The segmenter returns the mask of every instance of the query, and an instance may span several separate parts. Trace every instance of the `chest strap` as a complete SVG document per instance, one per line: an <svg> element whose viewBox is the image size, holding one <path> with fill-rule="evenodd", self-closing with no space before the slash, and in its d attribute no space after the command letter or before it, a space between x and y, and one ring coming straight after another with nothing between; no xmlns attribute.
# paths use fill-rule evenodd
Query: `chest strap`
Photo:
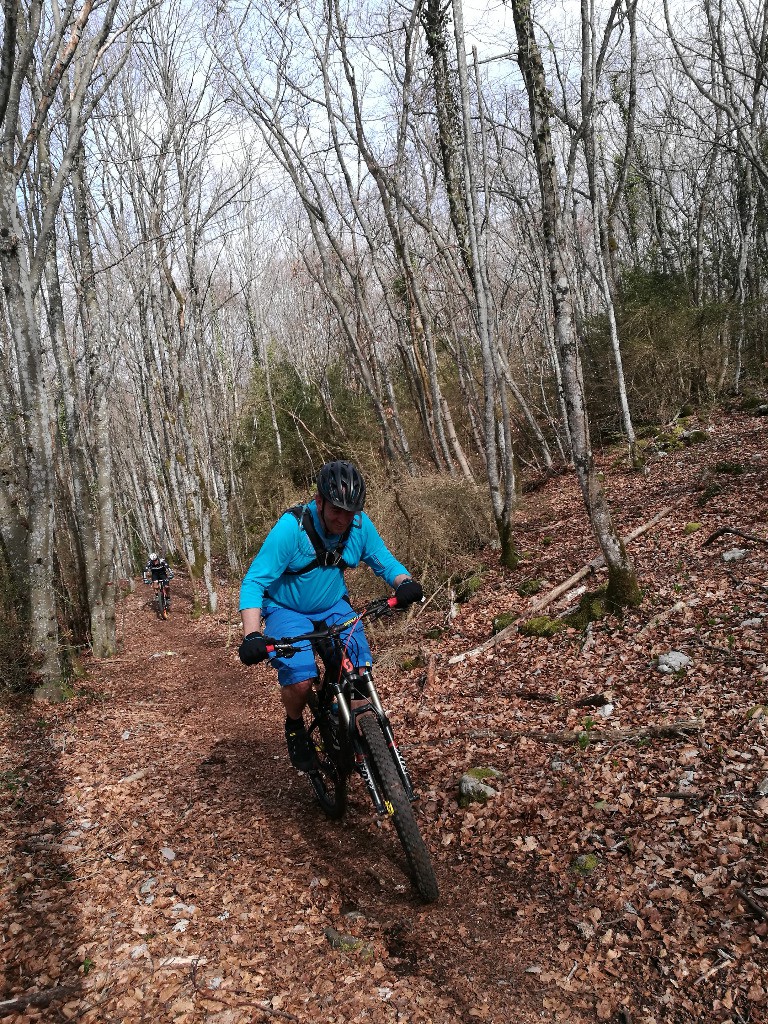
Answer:
<svg viewBox="0 0 768 1024"><path fill-rule="evenodd" d="M309 572L318 567L325 568L337 568L342 572L350 567L342 557L344 548L355 520L350 525L340 539L339 543L332 549L327 548L323 543L315 526L311 512L308 507L300 504L286 510L286 514L292 514L303 528L307 535L314 549L316 557L309 563L300 569L287 569L283 571L286 576L302 575Z"/></svg>

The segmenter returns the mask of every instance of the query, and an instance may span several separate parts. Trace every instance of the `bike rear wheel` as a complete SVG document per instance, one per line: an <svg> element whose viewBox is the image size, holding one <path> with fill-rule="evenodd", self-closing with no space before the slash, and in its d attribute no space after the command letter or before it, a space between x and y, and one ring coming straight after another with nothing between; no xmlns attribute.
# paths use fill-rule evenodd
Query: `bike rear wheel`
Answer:
<svg viewBox="0 0 768 1024"><path fill-rule="evenodd" d="M440 895L430 856L419 829L411 803L408 798L378 721L373 714L365 714L359 719L364 740L367 746L371 768L393 821L411 871L415 887L424 901L428 903L435 902Z"/></svg>
<svg viewBox="0 0 768 1024"><path fill-rule="evenodd" d="M316 754L316 767L306 774L321 807L328 818L338 820L344 816L347 806L347 794L348 776L338 764L341 758L337 723L331 723L326 714L320 711L316 694L312 692L309 702L310 721L306 729Z"/></svg>

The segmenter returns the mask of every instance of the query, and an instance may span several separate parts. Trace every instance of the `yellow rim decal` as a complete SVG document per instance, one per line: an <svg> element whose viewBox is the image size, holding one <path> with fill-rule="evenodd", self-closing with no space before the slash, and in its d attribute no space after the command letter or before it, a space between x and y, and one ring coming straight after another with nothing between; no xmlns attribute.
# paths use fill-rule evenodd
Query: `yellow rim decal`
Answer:
<svg viewBox="0 0 768 1024"><path fill-rule="evenodd" d="M390 801L385 801L385 805L387 812L388 815L391 816L394 814L394 808Z"/></svg>

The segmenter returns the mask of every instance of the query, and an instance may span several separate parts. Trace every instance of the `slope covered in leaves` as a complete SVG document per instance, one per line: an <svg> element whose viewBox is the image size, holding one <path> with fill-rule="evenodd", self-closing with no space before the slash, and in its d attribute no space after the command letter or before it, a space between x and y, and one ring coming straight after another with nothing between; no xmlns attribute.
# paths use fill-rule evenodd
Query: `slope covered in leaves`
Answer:
<svg viewBox="0 0 768 1024"><path fill-rule="evenodd" d="M647 476L604 463L615 517L625 535L674 502L673 511L630 546L645 593L642 608L546 639L512 633L476 658L449 660L491 636L494 616L509 611L524 619L532 601L516 591L533 577L554 588L595 556L575 482L560 476L525 501L517 532L526 557L516 573L501 572L489 553L481 588L452 621L433 604L410 619L406 633L376 629L379 683L422 796L418 818L433 855L442 895L439 904L424 909L413 896L392 829L377 822L358 783L346 822L327 823L285 755L274 677L266 666L248 671L235 658L235 628L225 618L192 620L182 580L170 622L157 622L139 591L125 599L120 657L91 667L82 694L60 706L6 706L2 711L3 995L0 1010L8 1020L239 1022L259 1020L414 1022L484 1021L757 1022L767 1019L768 852L768 545L727 532L706 543L723 526L766 540L768 418L720 415L705 423L706 441L651 457ZM459 806L457 783L464 770L480 765L501 772L488 803ZM673 650L691 659L675 673L661 673L656 659ZM422 667L399 669L395 658L418 657ZM559 613L578 600L571 592L548 612Z"/></svg>

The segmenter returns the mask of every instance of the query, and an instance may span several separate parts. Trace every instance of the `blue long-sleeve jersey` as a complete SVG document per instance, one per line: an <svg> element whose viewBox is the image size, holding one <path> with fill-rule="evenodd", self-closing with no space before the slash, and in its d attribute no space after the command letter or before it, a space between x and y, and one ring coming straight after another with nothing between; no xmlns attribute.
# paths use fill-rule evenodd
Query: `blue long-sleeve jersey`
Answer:
<svg viewBox="0 0 768 1024"><path fill-rule="evenodd" d="M284 513L270 532L243 579L240 594L240 610L252 608L266 608L272 603L310 615L329 609L345 595L346 590L341 569L317 567L302 575L285 575L286 570L300 570L317 557L312 543L302 525L292 513ZM343 552L344 563L353 568L363 561L391 586L398 575L408 575L408 571L390 552L369 517L363 512L355 515ZM307 504L319 537L328 550L335 548L342 538L337 535L327 535L319 516L315 500Z"/></svg>

